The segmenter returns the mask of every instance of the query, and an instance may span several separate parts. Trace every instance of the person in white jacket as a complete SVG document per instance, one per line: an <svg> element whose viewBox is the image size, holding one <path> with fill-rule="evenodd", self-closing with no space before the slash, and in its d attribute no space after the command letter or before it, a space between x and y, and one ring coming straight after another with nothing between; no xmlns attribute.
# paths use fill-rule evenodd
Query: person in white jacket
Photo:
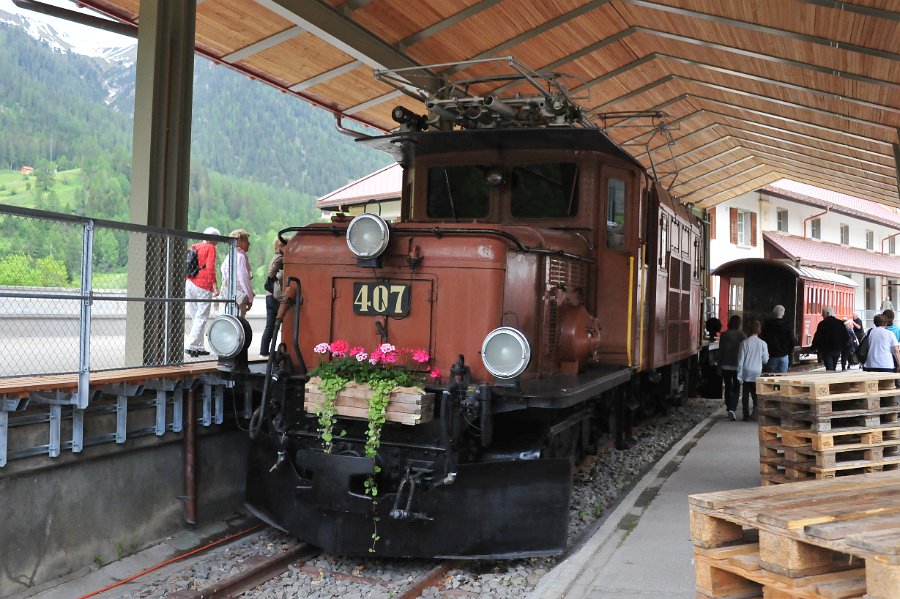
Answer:
<svg viewBox="0 0 900 599"><path fill-rule="evenodd" d="M254 294L251 282L252 277L246 253L250 245L249 239L250 233L243 229L238 229L231 232L230 236L237 239L235 258L236 267L234 272L235 282L235 300L239 315L242 319L253 304ZM228 283L231 272L230 255L225 258L221 266L222 282L223 286Z"/></svg>
<svg viewBox="0 0 900 599"><path fill-rule="evenodd" d="M747 330L751 335L741 343L739 352L737 380L742 383L742 398L743 420L748 422L751 418L749 407L749 398L753 398L753 411L755 415L757 404L756 379L761 373L764 366L768 361L769 357L767 345L759 336L761 329L761 323L757 320L753 320L748 325ZM731 411L728 416L735 421L735 415Z"/></svg>

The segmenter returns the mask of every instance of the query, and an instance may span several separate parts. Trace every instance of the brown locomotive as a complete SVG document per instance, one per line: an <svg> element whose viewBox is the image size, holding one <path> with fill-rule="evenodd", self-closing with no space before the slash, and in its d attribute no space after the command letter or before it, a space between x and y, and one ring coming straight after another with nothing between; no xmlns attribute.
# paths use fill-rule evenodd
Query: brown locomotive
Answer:
<svg viewBox="0 0 900 599"><path fill-rule="evenodd" d="M404 556L518 557L559 553L564 550L573 462L609 435L624 443L633 411L652 411L684 395L689 369L699 350L706 241L703 224L649 177L642 167L595 128L584 126L584 115L553 82L533 96L514 95L511 99L450 93L429 95L427 118L396 108L400 132L362 141L391 152L404 167L401 219L388 225L374 213L288 229L283 273L287 299L283 305L280 351L272 353L265 378L239 375L263 388L263 401L254 418L247 484L248 505L263 519L336 553ZM430 369L442 372L424 386L435 395L433 419L423 418L415 425L386 421L375 458L365 455L366 418L336 415L338 433L324 450L318 416L304 400L307 371L322 359L313 347L340 339L360 348L388 344L427 349ZM380 490L377 498L368 493L367 479Z"/></svg>

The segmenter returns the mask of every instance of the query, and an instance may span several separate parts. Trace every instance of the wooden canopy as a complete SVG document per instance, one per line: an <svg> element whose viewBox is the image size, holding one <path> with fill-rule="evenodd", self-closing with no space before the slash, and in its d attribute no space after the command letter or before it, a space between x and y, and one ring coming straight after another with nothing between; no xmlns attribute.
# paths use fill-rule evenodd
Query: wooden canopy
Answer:
<svg viewBox="0 0 900 599"><path fill-rule="evenodd" d="M569 90L590 113L594 122L661 179L682 201L706 208L784 177L899 207L897 163L900 157L900 0L197 0L196 47L200 53L350 119L385 130L395 129L390 110L399 104L421 114L425 106L373 77L373 69L403 68L511 55L534 70L564 72ZM138 23L140 0L90 0L81 2L125 22ZM429 71L451 81L485 74L489 63L479 63L463 69L449 64Z"/></svg>

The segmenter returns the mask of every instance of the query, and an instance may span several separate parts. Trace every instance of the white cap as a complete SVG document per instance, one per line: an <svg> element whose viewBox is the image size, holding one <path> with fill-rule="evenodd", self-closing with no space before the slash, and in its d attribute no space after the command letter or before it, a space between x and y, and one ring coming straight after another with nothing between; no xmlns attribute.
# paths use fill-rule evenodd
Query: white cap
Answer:
<svg viewBox="0 0 900 599"><path fill-rule="evenodd" d="M203 232L204 235L210 235L221 236L220 232L217 228L213 227L207 227Z"/></svg>

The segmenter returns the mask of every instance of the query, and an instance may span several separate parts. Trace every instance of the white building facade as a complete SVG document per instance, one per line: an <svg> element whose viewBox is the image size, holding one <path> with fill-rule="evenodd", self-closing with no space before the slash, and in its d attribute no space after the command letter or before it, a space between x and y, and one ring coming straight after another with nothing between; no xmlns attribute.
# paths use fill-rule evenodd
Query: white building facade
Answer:
<svg viewBox="0 0 900 599"><path fill-rule="evenodd" d="M853 307L868 324L880 310L884 299L890 300L896 311L900 304L900 215L880 204L790 181L782 180L757 191L748 193L719 204L710 210L710 271L725 263L742 258L764 258L785 259L799 265L837 273L851 278L857 285ZM717 280L713 280L710 289L715 294L719 287Z"/></svg>

